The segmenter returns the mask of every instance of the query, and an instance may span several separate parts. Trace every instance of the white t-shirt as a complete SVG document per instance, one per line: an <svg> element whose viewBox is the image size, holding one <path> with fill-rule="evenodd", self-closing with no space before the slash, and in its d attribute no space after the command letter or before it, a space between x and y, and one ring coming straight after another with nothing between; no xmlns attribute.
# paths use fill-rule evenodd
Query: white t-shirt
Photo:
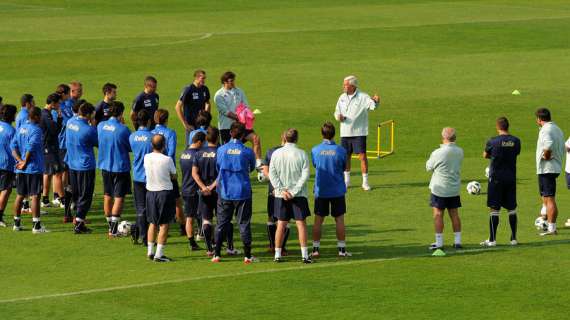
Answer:
<svg viewBox="0 0 570 320"><path fill-rule="evenodd" d="M146 189L149 191L162 191L173 190L173 185L170 176L176 174L176 169L173 160L169 157L161 153L155 152L144 155L144 166L146 177Z"/></svg>

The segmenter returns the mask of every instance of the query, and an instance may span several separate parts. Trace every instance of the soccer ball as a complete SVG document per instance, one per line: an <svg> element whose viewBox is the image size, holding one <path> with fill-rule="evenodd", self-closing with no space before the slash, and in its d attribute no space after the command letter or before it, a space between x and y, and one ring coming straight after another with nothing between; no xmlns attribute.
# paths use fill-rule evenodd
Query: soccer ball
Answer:
<svg viewBox="0 0 570 320"><path fill-rule="evenodd" d="M485 172L485 177L488 178L490 177L490 168L488 167L486 167Z"/></svg>
<svg viewBox="0 0 570 320"><path fill-rule="evenodd" d="M566 228L570 228L570 219L568 219L565 223L564 225Z"/></svg>
<svg viewBox="0 0 570 320"><path fill-rule="evenodd" d="M467 184L467 192L472 195L476 195L480 194L481 190L481 185L479 182L475 181L472 181Z"/></svg>
<svg viewBox="0 0 570 320"><path fill-rule="evenodd" d="M123 236L126 236L130 234L132 224L128 221L124 220L126 221L121 221L119 225L118 226L118 233Z"/></svg>
<svg viewBox="0 0 570 320"><path fill-rule="evenodd" d="M537 217L534 224L537 229L538 230L547 231L548 227L547 220L546 221L543 217Z"/></svg>
<svg viewBox="0 0 570 320"><path fill-rule="evenodd" d="M258 172L257 178L258 182L262 183L267 181L269 179L262 173L264 172Z"/></svg>

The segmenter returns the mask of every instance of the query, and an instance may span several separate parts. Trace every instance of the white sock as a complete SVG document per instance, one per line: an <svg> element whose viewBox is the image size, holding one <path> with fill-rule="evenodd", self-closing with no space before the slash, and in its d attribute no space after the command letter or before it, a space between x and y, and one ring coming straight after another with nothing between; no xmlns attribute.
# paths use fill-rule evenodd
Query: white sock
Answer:
<svg viewBox="0 0 570 320"><path fill-rule="evenodd" d="M306 259L309 257L308 252L308 247L304 246L306 247L301 247L302 255L303 258Z"/></svg>
<svg viewBox="0 0 570 320"><path fill-rule="evenodd" d="M33 219L33 222L39 222L40 220L40 218L38 217L33 217L32 221Z"/></svg>
<svg viewBox="0 0 570 320"><path fill-rule="evenodd" d="M362 176L362 184L364 185L368 185L368 173L363 173Z"/></svg>
<svg viewBox="0 0 570 320"><path fill-rule="evenodd" d="M345 241L337 240L337 247L340 248L344 248L346 247L346 243Z"/></svg>
<svg viewBox="0 0 570 320"><path fill-rule="evenodd" d="M319 248L320 246L320 241L313 241L313 248Z"/></svg>
<svg viewBox="0 0 570 320"><path fill-rule="evenodd" d="M549 221L548 226L548 232L552 232L556 231L556 223L550 223Z"/></svg>
<svg viewBox="0 0 570 320"><path fill-rule="evenodd" d="M443 234L441 233L436 233L435 236L435 242L437 247L442 247L443 245Z"/></svg>
<svg viewBox="0 0 570 320"><path fill-rule="evenodd" d="M109 223L111 221L111 217L106 216L105 218L107 223Z"/></svg>
<svg viewBox="0 0 570 320"><path fill-rule="evenodd" d="M454 232L454 244L461 244L461 232Z"/></svg>
<svg viewBox="0 0 570 320"><path fill-rule="evenodd" d="M77 217L74 219L78 222L83 222L84 220L78 217Z"/></svg>
<svg viewBox="0 0 570 320"><path fill-rule="evenodd" d="M281 258L281 256L282 248L275 248L275 258Z"/></svg>
<svg viewBox="0 0 570 320"><path fill-rule="evenodd" d="M156 255L154 256L158 257L162 257L164 254L163 255L164 246L166 245L162 244L157 244Z"/></svg>
<svg viewBox="0 0 570 320"><path fill-rule="evenodd" d="M543 205L540 212L541 216L546 217L547 213L547 209L545 205Z"/></svg>
<svg viewBox="0 0 570 320"><path fill-rule="evenodd" d="M119 222L120 218L119 216L113 216L110 218L111 222Z"/></svg>
<svg viewBox="0 0 570 320"><path fill-rule="evenodd" d="M147 245L147 255L149 255L149 256L154 254L154 244L156 243L152 242L148 242Z"/></svg>
<svg viewBox="0 0 570 320"><path fill-rule="evenodd" d="M262 160L260 159L256 159L256 168L257 168L261 166L262 166Z"/></svg>
<svg viewBox="0 0 570 320"><path fill-rule="evenodd" d="M344 181L346 186L348 187L350 184L350 171L344 171Z"/></svg>

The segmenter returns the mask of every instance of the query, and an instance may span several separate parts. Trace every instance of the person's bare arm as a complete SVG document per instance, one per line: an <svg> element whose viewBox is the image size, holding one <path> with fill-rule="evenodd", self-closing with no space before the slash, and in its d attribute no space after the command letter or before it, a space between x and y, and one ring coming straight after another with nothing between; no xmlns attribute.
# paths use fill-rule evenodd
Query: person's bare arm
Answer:
<svg viewBox="0 0 570 320"><path fill-rule="evenodd" d="M136 131L137 127L137 116L135 112L133 111L132 110L130 116L133 126L133 127Z"/></svg>
<svg viewBox="0 0 570 320"><path fill-rule="evenodd" d="M192 168L192 177L196 183L199 187L203 195L208 195L210 191L206 185L205 185L200 176L198 167L194 166Z"/></svg>
<svg viewBox="0 0 570 320"><path fill-rule="evenodd" d="M483 158L488 159L490 158L490 154L486 151L484 151L483 154Z"/></svg>
<svg viewBox="0 0 570 320"><path fill-rule="evenodd" d="M211 105L210 100L206 100L205 103L205 111L209 112L210 114L211 112Z"/></svg>
<svg viewBox="0 0 570 320"><path fill-rule="evenodd" d="M177 116L182 123L186 131L188 131L192 130L192 128L186 121L183 114L183 102L180 100L178 100L175 107Z"/></svg>
<svg viewBox="0 0 570 320"><path fill-rule="evenodd" d="M550 149L546 149L542 151L544 152L543 153L542 158L545 160L551 160L552 158L552 151Z"/></svg>

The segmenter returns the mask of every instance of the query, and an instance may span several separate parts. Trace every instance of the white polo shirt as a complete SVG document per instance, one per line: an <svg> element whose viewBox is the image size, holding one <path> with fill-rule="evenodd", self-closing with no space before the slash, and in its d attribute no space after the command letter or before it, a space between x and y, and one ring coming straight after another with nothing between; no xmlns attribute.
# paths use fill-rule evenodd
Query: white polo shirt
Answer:
<svg viewBox="0 0 570 320"><path fill-rule="evenodd" d="M562 161L565 151L565 140L564 135L560 128L553 122L546 122L541 128L538 136L536 154L537 174L561 173L562 169ZM542 159L545 150L551 150L551 160L546 160Z"/></svg>
<svg viewBox="0 0 570 320"><path fill-rule="evenodd" d="M376 102L370 98L368 94L361 92L357 89L353 95L349 95L346 93L341 94L337 102L334 114L335 118L338 122L341 114L346 118L340 123L340 137L347 137L368 136L368 112L375 109L377 106Z"/></svg>
<svg viewBox="0 0 570 320"><path fill-rule="evenodd" d="M146 177L146 189L149 191L166 191L173 190L173 185L170 176L176 174L176 169L172 158L161 153L155 152L154 151L144 156L144 166Z"/></svg>

